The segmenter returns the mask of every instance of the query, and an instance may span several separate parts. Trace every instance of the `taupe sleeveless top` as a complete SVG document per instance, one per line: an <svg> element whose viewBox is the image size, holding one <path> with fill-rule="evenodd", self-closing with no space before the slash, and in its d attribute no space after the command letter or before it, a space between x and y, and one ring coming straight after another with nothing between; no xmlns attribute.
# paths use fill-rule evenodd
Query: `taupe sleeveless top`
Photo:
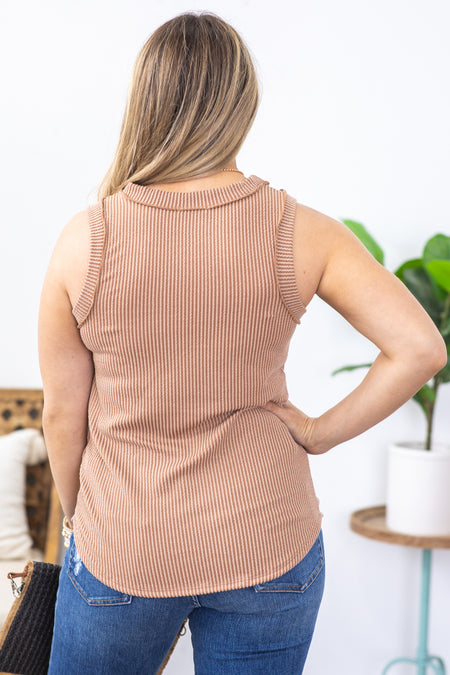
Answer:
<svg viewBox="0 0 450 675"><path fill-rule="evenodd" d="M253 174L231 185L193 192L172 192L133 183L88 209L91 232L90 262L84 287L73 310L83 342L93 354L95 373L89 403L89 434L80 469L80 486L74 519L75 541L83 563L102 582L122 592L145 597L166 597L207 593L246 587L281 575L304 557L319 534L322 516L311 478L307 454L276 415L261 407L268 399L280 403L288 398L284 368L290 340L305 310L296 284L292 249L296 199Z"/></svg>

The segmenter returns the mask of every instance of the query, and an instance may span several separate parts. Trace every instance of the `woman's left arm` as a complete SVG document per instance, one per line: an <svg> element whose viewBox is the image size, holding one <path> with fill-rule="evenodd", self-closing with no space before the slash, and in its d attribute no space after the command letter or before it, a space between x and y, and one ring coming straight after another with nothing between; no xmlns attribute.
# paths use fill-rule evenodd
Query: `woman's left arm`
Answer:
<svg viewBox="0 0 450 675"><path fill-rule="evenodd" d="M91 353L82 342L72 310L72 303L69 290L79 287L87 267L89 238L86 214L82 212L73 218L63 231L57 243L49 265L42 289L38 323L39 357L44 393L43 429L52 473L64 512L70 522L74 514L79 484L79 472L82 454L86 444L87 430L87 410L94 369Z"/></svg>

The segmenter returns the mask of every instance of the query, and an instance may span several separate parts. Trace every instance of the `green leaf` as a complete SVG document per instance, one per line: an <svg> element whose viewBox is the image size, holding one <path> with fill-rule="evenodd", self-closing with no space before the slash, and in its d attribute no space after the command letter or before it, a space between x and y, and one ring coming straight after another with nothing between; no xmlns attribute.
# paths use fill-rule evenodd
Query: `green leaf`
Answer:
<svg viewBox="0 0 450 675"><path fill-rule="evenodd" d="M436 282L448 293L450 293L450 261L440 260L433 260L426 264L426 268Z"/></svg>
<svg viewBox="0 0 450 675"><path fill-rule="evenodd" d="M448 317L442 325L440 331L443 338L444 338L447 342L450 337L450 317Z"/></svg>
<svg viewBox="0 0 450 675"><path fill-rule="evenodd" d="M447 365L439 372L440 378L439 376L440 383L446 383L450 382L450 365L448 362Z"/></svg>
<svg viewBox="0 0 450 675"><path fill-rule="evenodd" d="M436 278L432 270L427 266L433 261L440 260L450 262L450 237L443 234L437 234L430 238L425 244L422 257L424 266L429 274L437 297L441 300L445 300L445 295L449 292L444 285L444 288L437 277Z"/></svg>
<svg viewBox="0 0 450 675"><path fill-rule="evenodd" d="M440 327L441 317L445 305L437 298L429 276L423 268L406 268L402 274L402 281L421 304L428 313L438 328Z"/></svg>
<svg viewBox="0 0 450 675"><path fill-rule="evenodd" d="M395 275L402 281L404 281L403 275L405 270L410 269L419 269L423 268L423 264L422 259L418 258L409 260L404 263L395 271Z"/></svg>
<svg viewBox="0 0 450 675"><path fill-rule="evenodd" d="M419 390L418 394L420 394L421 399L425 402L433 403L435 401L436 397L436 393L433 387L427 384L426 384Z"/></svg>
<svg viewBox="0 0 450 675"><path fill-rule="evenodd" d="M447 348L448 358L446 366L437 374L438 379L440 383L446 383L450 382L450 350L448 346Z"/></svg>
<svg viewBox="0 0 450 675"><path fill-rule="evenodd" d="M343 219L342 221L359 239L378 262L384 265L384 255L383 251L379 245L369 233L363 224L349 219Z"/></svg>
<svg viewBox="0 0 450 675"><path fill-rule="evenodd" d="M366 363L368 364L364 364L345 366L333 371L333 372L330 374L335 375L342 372L350 372L358 369L365 368L370 368L372 364L373 363Z"/></svg>
<svg viewBox="0 0 450 675"><path fill-rule="evenodd" d="M450 261L450 237L443 234L437 234L428 240L424 248L422 258L425 266L433 260L443 260Z"/></svg>
<svg viewBox="0 0 450 675"><path fill-rule="evenodd" d="M428 408L430 403L433 403L436 397L436 394L433 388L430 385L426 384L412 397L417 402L418 402L426 416L428 415Z"/></svg>

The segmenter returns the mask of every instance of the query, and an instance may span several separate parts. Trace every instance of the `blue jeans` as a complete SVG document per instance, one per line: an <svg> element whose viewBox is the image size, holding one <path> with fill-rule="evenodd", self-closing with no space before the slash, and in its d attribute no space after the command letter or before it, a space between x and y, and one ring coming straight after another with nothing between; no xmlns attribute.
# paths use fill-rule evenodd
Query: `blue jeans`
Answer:
<svg viewBox="0 0 450 675"><path fill-rule="evenodd" d="M55 612L55 623L49 671L49 675L125 675L156 674L187 616L188 617L196 675L259 675L273 673L281 675L298 675L302 672L312 637L323 593L325 572L322 530L306 556L288 572L273 580L245 588L200 595L165 598L145 598L129 595L113 590L96 579L81 561L72 535L61 572Z"/></svg>

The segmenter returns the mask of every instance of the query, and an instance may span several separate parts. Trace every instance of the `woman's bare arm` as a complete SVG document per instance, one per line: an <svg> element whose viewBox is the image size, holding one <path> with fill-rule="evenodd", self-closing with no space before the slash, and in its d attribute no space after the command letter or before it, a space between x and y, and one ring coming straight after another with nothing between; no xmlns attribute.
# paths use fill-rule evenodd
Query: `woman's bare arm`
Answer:
<svg viewBox="0 0 450 675"><path fill-rule="evenodd" d="M89 241L87 215L83 212L73 218L63 231L57 243L49 265L43 286L39 314L39 358L44 391L43 427L51 468L64 513L70 520L74 513L79 485L79 471L82 454L86 444L87 426L87 408L93 374L92 354L82 343L72 311L72 306L80 291L87 267Z"/></svg>
<svg viewBox="0 0 450 675"><path fill-rule="evenodd" d="M381 421L403 404L426 382L445 365L447 358L445 343L430 317L401 281L377 262L354 235L342 223L305 206L298 205L294 241L294 254L297 284L306 305L315 293L336 310L359 331L379 348L380 353L360 385L336 405L317 418L311 418L288 402L283 409L270 401L266 407L280 417L287 425L295 439L312 454L320 454L340 443L356 436Z"/></svg>

